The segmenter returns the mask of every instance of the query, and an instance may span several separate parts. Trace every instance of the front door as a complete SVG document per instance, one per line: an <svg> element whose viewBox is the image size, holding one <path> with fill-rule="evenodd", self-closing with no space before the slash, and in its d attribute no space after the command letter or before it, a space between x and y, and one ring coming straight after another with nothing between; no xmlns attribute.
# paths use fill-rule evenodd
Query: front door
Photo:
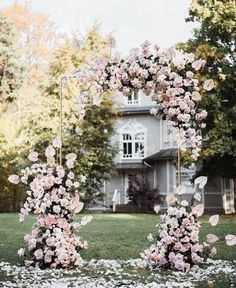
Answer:
<svg viewBox="0 0 236 288"><path fill-rule="evenodd" d="M132 178L136 176L137 177L142 176L142 173L141 172L125 171L124 176L124 204L127 204L129 201L128 194L127 196L127 191L131 182Z"/></svg>

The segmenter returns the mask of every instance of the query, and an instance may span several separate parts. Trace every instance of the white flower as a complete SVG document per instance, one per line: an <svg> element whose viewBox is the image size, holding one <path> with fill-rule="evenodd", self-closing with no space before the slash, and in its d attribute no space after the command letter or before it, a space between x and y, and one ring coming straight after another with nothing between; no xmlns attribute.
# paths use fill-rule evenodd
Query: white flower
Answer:
<svg viewBox="0 0 236 288"><path fill-rule="evenodd" d="M73 179L74 179L74 173L70 171L68 175L68 178Z"/></svg>
<svg viewBox="0 0 236 288"><path fill-rule="evenodd" d="M77 180L75 183L74 181L74 186L75 188L79 188L80 186L80 184Z"/></svg>
<svg viewBox="0 0 236 288"><path fill-rule="evenodd" d="M152 242L153 240L153 236L151 232L147 237L148 241Z"/></svg>
<svg viewBox="0 0 236 288"><path fill-rule="evenodd" d="M71 161L74 162L76 160L77 156L75 153L70 153L66 155L66 159L67 161Z"/></svg>
<svg viewBox="0 0 236 288"><path fill-rule="evenodd" d="M157 214L160 210L160 205L155 205L154 208L155 213Z"/></svg>
<svg viewBox="0 0 236 288"><path fill-rule="evenodd" d="M53 205L53 211L58 214L59 212L60 214L61 209L59 205L55 205L54 207Z"/></svg>
<svg viewBox="0 0 236 288"><path fill-rule="evenodd" d="M168 205L173 205L177 200L177 198L173 195L175 194L168 194L166 198L166 201Z"/></svg>
<svg viewBox="0 0 236 288"><path fill-rule="evenodd" d="M25 249L24 248L20 248L17 253L17 254L21 257L25 255Z"/></svg>
<svg viewBox="0 0 236 288"><path fill-rule="evenodd" d="M85 183L86 179L87 179L86 176L82 175L80 177L81 182L84 183Z"/></svg>
<svg viewBox="0 0 236 288"><path fill-rule="evenodd" d="M188 202L186 200L182 200L184 201L181 201L181 205L185 207L188 206Z"/></svg>

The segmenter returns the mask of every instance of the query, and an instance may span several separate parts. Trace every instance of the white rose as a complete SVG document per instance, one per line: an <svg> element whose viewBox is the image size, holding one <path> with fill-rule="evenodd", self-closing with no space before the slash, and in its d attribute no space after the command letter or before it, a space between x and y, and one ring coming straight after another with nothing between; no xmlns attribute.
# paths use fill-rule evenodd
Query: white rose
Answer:
<svg viewBox="0 0 236 288"><path fill-rule="evenodd" d="M59 205L55 205L54 207L53 205L53 211L56 213L60 213L61 209Z"/></svg>

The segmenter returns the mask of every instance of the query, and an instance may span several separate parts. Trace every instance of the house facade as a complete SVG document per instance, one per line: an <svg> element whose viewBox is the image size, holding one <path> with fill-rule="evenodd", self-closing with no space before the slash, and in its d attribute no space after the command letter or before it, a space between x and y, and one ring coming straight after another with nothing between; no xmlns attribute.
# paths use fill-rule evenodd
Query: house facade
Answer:
<svg viewBox="0 0 236 288"><path fill-rule="evenodd" d="M177 149L177 143L175 133L171 131L168 122L150 114L150 109L156 107L156 103L152 101L151 96L142 95L141 92L138 94L134 93L127 97L117 93L114 98L120 116L115 121L115 133L111 140L112 144L117 148L117 154L114 160L116 171L113 175L110 181L104 182L104 192L106 193L105 206L113 209L113 211L118 211L118 207L128 203L127 190L132 176L146 176L150 184L159 189L160 194L164 196L175 191L176 187L178 172L173 162ZM234 208L235 196L234 191L235 187L228 187L228 191L224 186L224 180L216 178L210 181L203 192L202 198L206 208L206 211L210 213L223 212L231 213L235 212ZM194 188L190 180L196 172L197 166L193 164L187 169L181 168L181 180L187 189L185 196L187 200L191 198ZM163 203L164 209L167 203ZM228 186L233 184L227 183Z"/></svg>

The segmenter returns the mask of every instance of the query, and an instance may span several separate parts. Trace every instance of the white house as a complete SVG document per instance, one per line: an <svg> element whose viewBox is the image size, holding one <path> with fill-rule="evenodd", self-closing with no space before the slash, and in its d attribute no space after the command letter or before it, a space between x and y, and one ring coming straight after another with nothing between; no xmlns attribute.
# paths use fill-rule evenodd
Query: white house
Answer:
<svg viewBox="0 0 236 288"><path fill-rule="evenodd" d="M113 210L120 211L119 209L128 203L127 191L130 177L134 175L146 175L149 181L153 187L158 187L161 194L166 195L175 191L176 185L177 172L175 167L172 163L177 151L177 144L174 132L170 133L167 122L150 114L150 109L156 107L156 103L152 101L151 96L142 95L134 93L128 97L118 94L114 96L116 103L116 107L121 114L115 122L115 134L111 140L113 145L117 147L118 152L114 160L116 168L116 172L112 177L111 181L104 183L104 190L106 193L105 205L108 207L113 207ZM203 199L207 212L212 213L221 212L225 211L229 213L234 212L234 195L231 189L225 189L226 181L216 178L209 182L204 192ZM196 167L193 163L188 169L181 169L181 179L187 188L186 199L190 198L194 190L190 180L196 171Z"/></svg>

